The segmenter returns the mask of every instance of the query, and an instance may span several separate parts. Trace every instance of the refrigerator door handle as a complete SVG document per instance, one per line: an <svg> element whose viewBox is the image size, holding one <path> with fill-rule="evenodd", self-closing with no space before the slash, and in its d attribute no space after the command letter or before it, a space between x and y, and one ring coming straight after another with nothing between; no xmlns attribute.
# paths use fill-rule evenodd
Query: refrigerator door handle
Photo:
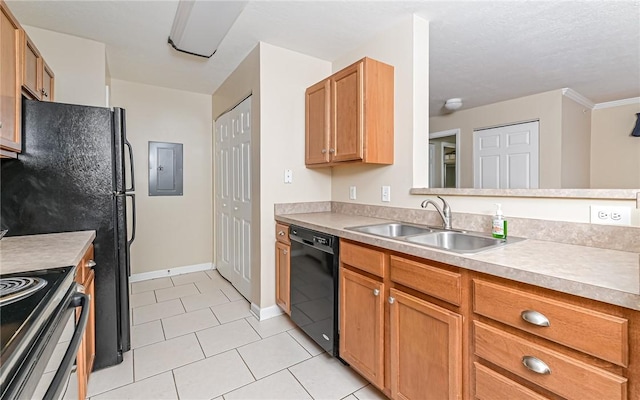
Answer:
<svg viewBox="0 0 640 400"><path fill-rule="evenodd" d="M127 242L129 247L135 240L136 226L136 211L135 198L135 194L131 193L125 193L124 195L127 197L131 197L132 203L132 232L131 239Z"/></svg>
<svg viewBox="0 0 640 400"><path fill-rule="evenodd" d="M131 191L135 191L135 184L134 167L134 163L133 150L131 145L129 141L128 141L125 136L124 143L128 148L130 169L131 185L129 188L125 188L126 193L127 192Z"/></svg>

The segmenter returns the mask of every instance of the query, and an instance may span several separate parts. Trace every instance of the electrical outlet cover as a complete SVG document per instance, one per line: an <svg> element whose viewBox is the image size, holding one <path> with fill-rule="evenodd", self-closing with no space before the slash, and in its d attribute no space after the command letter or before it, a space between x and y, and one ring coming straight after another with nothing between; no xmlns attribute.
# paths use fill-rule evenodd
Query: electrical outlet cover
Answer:
<svg viewBox="0 0 640 400"><path fill-rule="evenodd" d="M613 206L602 206L592 205L590 208L591 212L591 216L590 220L592 224L620 225L631 226L631 207Z"/></svg>

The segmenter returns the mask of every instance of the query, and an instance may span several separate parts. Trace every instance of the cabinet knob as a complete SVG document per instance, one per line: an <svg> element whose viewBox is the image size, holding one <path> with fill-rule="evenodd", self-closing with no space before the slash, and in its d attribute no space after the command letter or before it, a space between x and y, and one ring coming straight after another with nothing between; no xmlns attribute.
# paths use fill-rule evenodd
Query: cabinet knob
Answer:
<svg viewBox="0 0 640 400"><path fill-rule="evenodd" d="M97 265L95 261L93 260L88 260L86 264L86 265L88 268L92 268L96 266Z"/></svg>
<svg viewBox="0 0 640 400"><path fill-rule="evenodd" d="M288 254L288 250L286 249L284 249L283 252L284 255L287 255Z"/></svg>
<svg viewBox="0 0 640 400"><path fill-rule="evenodd" d="M323 154L324 154L328 151L326 149L322 149L321 152Z"/></svg>
<svg viewBox="0 0 640 400"><path fill-rule="evenodd" d="M236 211L238 210L238 207L235 207L233 208L235 212Z"/></svg>
<svg viewBox="0 0 640 400"><path fill-rule="evenodd" d="M550 327L550 322L546 316L536 311L532 310L526 310L521 313L521 318L525 321L531 324L542 327Z"/></svg>
<svg viewBox="0 0 640 400"><path fill-rule="evenodd" d="M550 375L551 371L547 364L541 360L535 357L531 356L523 356L522 361L523 365L528 369L533 372L544 375Z"/></svg>
<svg viewBox="0 0 640 400"><path fill-rule="evenodd" d="M388 299L389 304L393 304L395 302L395 298L391 296L389 296Z"/></svg>
<svg viewBox="0 0 640 400"><path fill-rule="evenodd" d="M282 230L278 232L279 237L280 236L284 236L285 232L284 234L284 230L283 232Z"/></svg>
<svg viewBox="0 0 640 400"><path fill-rule="evenodd" d="M378 296L380 293L379 289L374 289L373 292L374 296Z"/></svg>
<svg viewBox="0 0 640 400"><path fill-rule="evenodd" d="M225 203L222 204L223 207L227 207L227 204Z"/></svg>
<svg viewBox="0 0 640 400"><path fill-rule="evenodd" d="M330 149L329 152L333 154L334 152L335 154L335 149Z"/></svg>

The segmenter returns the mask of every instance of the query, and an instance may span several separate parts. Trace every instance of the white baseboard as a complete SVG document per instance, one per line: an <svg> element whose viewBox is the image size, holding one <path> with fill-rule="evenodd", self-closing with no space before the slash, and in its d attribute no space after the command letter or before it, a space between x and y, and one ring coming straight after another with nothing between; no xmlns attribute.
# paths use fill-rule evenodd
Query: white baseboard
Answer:
<svg viewBox="0 0 640 400"><path fill-rule="evenodd" d="M275 305L268 307L262 309L252 302L250 310L259 321L261 321L278 316L284 314L283 310L279 306Z"/></svg>
<svg viewBox="0 0 640 400"><path fill-rule="evenodd" d="M215 265L212 263L205 263L201 264L198 264L167 269L136 274L132 274L129 278L130 283L165 277L174 276L189 273L210 270L215 269Z"/></svg>

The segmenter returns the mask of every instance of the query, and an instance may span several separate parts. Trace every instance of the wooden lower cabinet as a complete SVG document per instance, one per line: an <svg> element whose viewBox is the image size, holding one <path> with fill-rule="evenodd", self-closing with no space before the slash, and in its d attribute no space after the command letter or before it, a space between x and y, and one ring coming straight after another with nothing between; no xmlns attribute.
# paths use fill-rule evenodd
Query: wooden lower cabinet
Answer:
<svg viewBox="0 0 640 400"><path fill-rule="evenodd" d="M276 304L282 308L288 315L291 315L290 292L290 245L280 242L276 242Z"/></svg>
<svg viewBox="0 0 640 400"><path fill-rule="evenodd" d="M340 355L353 368L392 399L415 400L590 400L640 400L640 312L535 286L464 269L343 239L341 243L340 294Z"/></svg>
<svg viewBox="0 0 640 400"><path fill-rule="evenodd" d="M549 400L548 398L538 394L488 368L476 362L474 364L475 380L476 384L475 393L475 398L479 400Z"/></svg>
<svg viewBox="0 0 640 400"><path fill-rule="evenodd" d="M340 356L362 375L378 388L383 389L384 384L384 288L383 283L343 267L340 268Z"/></svg>
<svg viewBox="0 0 640 400"><path fill-rule="evenodd" d="M446 309L392 288L388 300L390 304L390 325L391 393L393 399L462 399L462 373L463 369L462 350L462 316Z"/></svg>
<svg viewBox="0 0 640 400"><path fill-rule="evenodd" d="M92 268L94 253L93 244L86 252L77 269L76 282L84 287L84 293L90 297L90 311L83 339L80 344L76 358L78 386L78 398L82 400L86 398L89 379L95 358L95 273ZM78 310L77 317L81 314Z"/></svg>

